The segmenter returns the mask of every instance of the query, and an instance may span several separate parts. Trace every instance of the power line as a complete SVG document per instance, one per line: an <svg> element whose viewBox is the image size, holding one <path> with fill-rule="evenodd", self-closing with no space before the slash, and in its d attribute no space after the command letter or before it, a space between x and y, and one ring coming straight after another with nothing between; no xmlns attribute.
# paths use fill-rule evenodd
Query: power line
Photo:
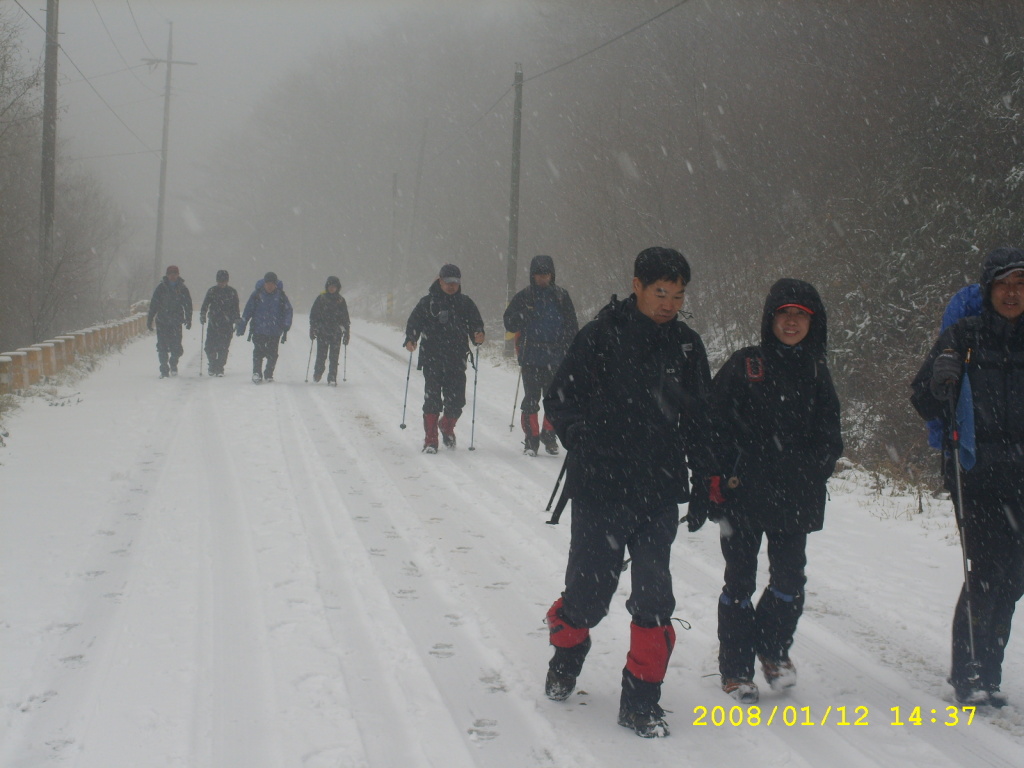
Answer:
<svg viewBox="0 0 1024 768"><path fill-rule="evenodd" d="M60 44L58 47L68 61L80 75L83 80L106 107L129 133L150 153L155 152L124 121L98 91L89 79ZM19 0L14 0L15 4L38 26L46 33L46 29L26 10Z"/></svg>
<svg viewBox="0 0 1024 768"><path fill-rule="evenodd" d="M143 36L129 1L130 0L126 0L126 4L138 34L144 46L149 53L151 58L157 58L148 45L148 44Z"/></svg>
<svg viewBox="0 0 1024 768"><path fill-rule="evenodd" d="M100 22L104 29L115 51L122 62L138 83L151 92L155 92L134 73L133 68L125 58L119 48L114 38L106 24L98 7L95 0L92 0L92 4L96 12Z"/></svg>

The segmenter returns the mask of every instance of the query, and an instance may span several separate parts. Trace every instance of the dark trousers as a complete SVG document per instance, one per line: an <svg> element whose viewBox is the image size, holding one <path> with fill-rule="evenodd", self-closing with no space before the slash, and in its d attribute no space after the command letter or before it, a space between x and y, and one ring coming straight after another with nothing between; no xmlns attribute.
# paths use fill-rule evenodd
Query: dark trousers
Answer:
<svg viewBox="0 0 1024 768"><path fill-rule="evenodd" d="M806 533L784 533L764 530L742 522L722 524L721 548L726 562L724 587L719 602L719 665L722 678L753 679L755 656L759 655L776 662L786 659L803 609L806 559ZM756 588L757 560L763 536L767 536L770 579L755 608L751 600Z"/></svg>
<svg viewBox="0 0 1024 768"><path fill-rule="evenodd" d="M278 350L280 337L278 334L270 335L253 333L254 348L253 353L253 374L260 374L264 359L266 360L265 368L262 372L263 378L272 378L278 357Z"/></svg>
<svg viewBox="0 0 1024 768"><path fill-rule="evenodd" d="M204 348L208 358L208 369L210 374L223 373L234 329L231 325L217 325L210 323L207 328L207 335Z"/></svg>
<svg viewBox="0 0 1024 768"><path fill-rule="evenodd" d="M442 414L452 419L459 419L466 403L466 373L464 359L460 357L454 360L433 362L423 367L424 383L424 397L423 414Z"/></svg>
<svg viewBox="0 0 1024 768"><path fill-rule="evenodd" d="M985 689L999 688L1001 681L1001 669L1016 603L1024 593L1024 507L1020 499L977 498L965 495L965 520L964 541L970 564L970 596L975 652L981 684ZM956 687L963 687L970 678L970 636L968 625L966 584L961 590L953 618L951 680Z"/></svg>
<svg viewBox="0 0 1024 768"><path fill-rule="evenodd" d="M156 327L157 337L157 352L161 374L167 375L171 369L176 370L178 362L183 353L182 340L182 327L180 323L166 324L157 323Z"/></svg>
<svg viewBox="0 0 1024 768"><path fill-rule="evenodd" d="M314 367L314 378L318 380L324 373L329 356L328 380L336 383L342 335L327 337L318 333L317 339L316 356Z"/></svg>
<svg viewBox="0 0 1024 768"><path fill-rule="evenodd" d="M521 370L524 391L524 395L521 405L521 411L526 414L539 413L541 399L546 392L557 367L522 365Z"/></svg>
<svg viewBox="0 0 1024 768"><path fill-rule="evenodd" d="M562 616L575 628L595 627L607 614L619 581L626 552L630 554L631 593L626 606L636 625L643 627L655 627L667 624L675 607L669 563L671 546L675 538L678 525L678 507L673 502L651 509L638 510L594 499L575 498L572 502L571 540L563 596Z"/></svg>

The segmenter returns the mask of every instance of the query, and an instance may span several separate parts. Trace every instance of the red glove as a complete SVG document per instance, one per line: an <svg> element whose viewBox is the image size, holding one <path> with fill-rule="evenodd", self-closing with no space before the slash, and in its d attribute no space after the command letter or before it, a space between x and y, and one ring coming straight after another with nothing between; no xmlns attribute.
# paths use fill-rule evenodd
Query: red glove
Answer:
<svg viewBox="0 0 1024 768"><path fill-rule="evenodd" d="M717 505L721 505L725 503L725 498L722 492L721 483L721 476L716 475L711 477L709 481L709 498L711 502Z"/></svg>

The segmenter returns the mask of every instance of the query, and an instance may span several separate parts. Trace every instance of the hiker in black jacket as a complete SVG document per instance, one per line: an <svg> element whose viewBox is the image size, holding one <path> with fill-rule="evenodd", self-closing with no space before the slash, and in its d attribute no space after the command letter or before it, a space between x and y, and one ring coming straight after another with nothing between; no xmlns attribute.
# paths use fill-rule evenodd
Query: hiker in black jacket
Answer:
<svg viewBox="0 0 1024 768"><path fill-rule="evenodd" d="M510 302L504 314L505 330L517 336L516 348L522 376L524 395L521 406L521 424L525 435L524 453L536 457L541 441L550 455L558 454L558 445L553 426L545 415L542 422L539 417L540 401L578 330L578 323L574 306L567 291L555 283L555 271L553 259L545 254L533 257L530 268L530 285L517 293Z"/></svg>
<svg viewBox="0 0 1024 768"><path fill-rule="evenodd" d="M314 366L314 381L319 383L326 368L328 376L328 384L336 385L340 350L341 345L348 346L350 335L350 319L346 301L340 293L341 283L339 277L331 276L326 279L325 290L315 300L309 313L310 331L310 339L317 341L316 360ZM326 367L329 353L329 369Z"/></svg>
<svg viewBox="0 0 1024 768"><path fill-rule="evenodd" d="M236 323L240 316L239 296L234 288L228 285L229 275L227 271L222 269L216 273L216 285L208 289L200 311L200 323L207 325L205 348L209 364L208 371L210 376L223 376L229 349Z"/></svg>
<svg viewBox="0 0 1024 768"><path fill-rule="evenodd" d="M621 302L615 298L577 334L549 387L543 406L568 452L566 492L572 499L571 539L563 593L546 614L550 641L554 648L545 687L548 698L564 701L572 693L591 645L590 630L604 618L617 587L627 548L631 557L632 590L626 606L632 617L630 647L623 673L618 723L645 737L667 736L669 731L659 704L662 683L675 641L671 618L675 605L668 559L679 521L678 505L689 500L688 466L702 477L714 472L706 442L710 431L705 402L711 375L702 338L678 318L691 270L681 252L656 246L640 253L634 262L633 295Z"/></svg>
<svg viewBox="0 0 1024 768"><path fill-rule="evenodd" d="M827 321L825 308L814 286L797 279L781 279L771 287L761 317L761 344L736 351L713 379L710 402L718 465L729 474L705 479L691 504L688 516L696 526L709 514L720 523L721 547L725 560L725 581L718 605L719 665L723 690L744 704L758 701L759 692L753 680L755 656L761 661L763 675L774 691L796 685L796 670L788 654L803 607L807 534L823 527L827 482L843 449L840 427L840 407L826 361ZM770 579L755 606L752 600L756 588L757 560L763 537L767 538Z"/></svg>
<svg viewBox="0 0 1024 768"><path fill-rule="evenodd" d="M943 332L926 357L912 385L912 403L923 419L941 419L946 426L945 484L957 506L957 476L950 449L951 410L956 407L959 433L965 437L960 446L962 509L957 509L957 521L970 570L955 609L952 628L952 660L950 678L958 703L1001 707L1007 702L1000 690L1003 661L1017 601L1024 595L1024 251L1002 247L988 254L980 278L983 301L981 316L963 318ZM973 450L965 438L973 434Z"/></svg>
<svg viewBox="0 0 1024 768"><path fill-rule="evenodd" d="M427 295L421 298L408 319L404 346L411 353L415 351L422 336L418 365L424 376L424 399L423 412L425 436L423 453L436 453L438 448L438 430L440 430L445 446L454 449L456 445L455 427L465 405L466 363L469 353L469 340L475 345L483 344L485 338L483 322L475 303L461 292L461 273L457 265L447 264L441 268L438 278L432 282Z"/></svg>
<svg viewBox="0 0 1024 768"><path fill-rule="evenodd" d="M177 364L183 352L182 341L182 325L191 329L193 307L191 297L177 266L167 266L165 275L154 291L150 304L147 320L147 328L152 331L155 320L157 336L157 350L160 369L160 379L178 375Z"/></svg>

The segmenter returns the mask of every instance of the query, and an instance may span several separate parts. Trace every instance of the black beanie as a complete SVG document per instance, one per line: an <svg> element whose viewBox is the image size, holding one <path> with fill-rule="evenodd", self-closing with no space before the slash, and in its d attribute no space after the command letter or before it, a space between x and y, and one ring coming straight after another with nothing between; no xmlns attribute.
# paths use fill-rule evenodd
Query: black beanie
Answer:
<svg viewBox="0 0 1024 768"><path fill-rule="evenodd" d="M278 283L278 279L277 274L269 270L264 277L264 283Z"/></svg>
<svg viewBox="0 0 1024 768"><path fill-rule="evenodd" d="M227 270L220 269L216 274L216 282L227 282L229 279L229 274Z"/></svg>

